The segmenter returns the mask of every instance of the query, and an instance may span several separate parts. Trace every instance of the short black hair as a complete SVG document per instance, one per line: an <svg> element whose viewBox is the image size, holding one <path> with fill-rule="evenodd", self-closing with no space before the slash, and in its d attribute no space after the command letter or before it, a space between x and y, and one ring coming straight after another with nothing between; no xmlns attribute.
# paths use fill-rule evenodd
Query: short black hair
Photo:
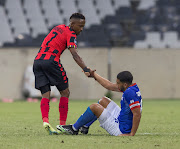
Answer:
<svg viewBox="0 0 180 149"><path fill-rule="evenodd" d="M85 21L85 16L83 14L79 13L73 13L70 17L71 20L72 18L79 19L84 19Z"/></svg>
<svg viewBox="0 0 180 149"><path fill-rule="evenodd" d="M131 72L127 71L124 71L120 72L117 76L117 80L118 78L121 82L131 84L133 80L133 74L132 76Z"/></svg>

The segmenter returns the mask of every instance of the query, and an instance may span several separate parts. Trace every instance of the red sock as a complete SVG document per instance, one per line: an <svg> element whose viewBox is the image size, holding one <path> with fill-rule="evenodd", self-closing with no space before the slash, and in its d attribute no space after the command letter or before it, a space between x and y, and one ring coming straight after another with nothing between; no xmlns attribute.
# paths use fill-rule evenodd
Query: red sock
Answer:
<svg viewBox="0 0 180 149"><path fill-rule="evenodd" d="M50 100L46 98L42 98L40 105L41 111L43 122L45 122L49 123L48 115L49 113L49 104Z"/></svg>
<svg viewBox="0 0 180 149"><path fill-rule="evenodd" d="M67 116L68 110L68 98L66 97L62 97L60 98L59 107L60 121L60 125L65 125L66 123Z"/></svg>

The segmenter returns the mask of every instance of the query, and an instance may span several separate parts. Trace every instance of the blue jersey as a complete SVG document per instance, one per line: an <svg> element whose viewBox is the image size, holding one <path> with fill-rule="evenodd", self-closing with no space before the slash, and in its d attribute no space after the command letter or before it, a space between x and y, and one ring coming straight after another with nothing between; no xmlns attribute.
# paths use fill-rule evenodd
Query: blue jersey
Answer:
<svg viewBox="0 0 180 149"><path fill-rule="evenodd" d="M123 134L126 133L130 133L131 131L133 119L133 114L131 110L135 108L141 108L142 111L142 100L140 91L136 83L135 83L133 84L129 87L124 92L122 96L120 104L121 104L121 109L120 114L118 118L119 122L119 126L120 130Z"/></svg>

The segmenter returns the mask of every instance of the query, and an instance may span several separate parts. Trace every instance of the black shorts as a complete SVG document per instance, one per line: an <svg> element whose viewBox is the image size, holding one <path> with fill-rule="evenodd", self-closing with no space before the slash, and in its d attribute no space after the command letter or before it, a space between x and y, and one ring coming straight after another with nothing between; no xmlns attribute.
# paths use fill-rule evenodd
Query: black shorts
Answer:
<svg viewBox="0 0 180 149"><path fill-rule="evenodd" d="M64 89L68 88L68 79L66 73L66 72L63 67L62 64L52 60L34 60L33 69L33 70L35 77L35 88L39 90L40 90L40 88L46 85L55 86L57 87L59 91L66 90Z"/></svg>

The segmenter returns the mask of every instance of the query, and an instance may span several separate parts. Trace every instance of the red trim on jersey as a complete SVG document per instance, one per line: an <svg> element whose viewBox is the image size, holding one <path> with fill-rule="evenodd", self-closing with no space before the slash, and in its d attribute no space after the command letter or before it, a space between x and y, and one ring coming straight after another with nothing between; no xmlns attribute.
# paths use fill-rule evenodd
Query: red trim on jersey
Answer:
<svg viewBox="0 0 180 149"><path fill-rule="evenodd" d="M131 110L136 108L140 108L140 104L139 101L136 101L130 104L129 105L129 106ZM134 105L134 106L133 107L133 105Z"/></svg>
<svg viewBox="0 0 180 149"><path fill-rule="evenodd" d="M136 108L140 108L140 105L136 106L130 109L132 110Z"/></svg>
<svg viewBox="0 0 180 149"><path fill-rule="evenodd" d="M135 84L137 83L133 83L133 84L129 86L129 87L137 85Z"/></svg>
<svg viewBox="0 0 180 149"><path fill-rule="evenodd" d="M140 103L138 102L140 101L136 101L128 105L130 106L134 104Z"/></svg>

